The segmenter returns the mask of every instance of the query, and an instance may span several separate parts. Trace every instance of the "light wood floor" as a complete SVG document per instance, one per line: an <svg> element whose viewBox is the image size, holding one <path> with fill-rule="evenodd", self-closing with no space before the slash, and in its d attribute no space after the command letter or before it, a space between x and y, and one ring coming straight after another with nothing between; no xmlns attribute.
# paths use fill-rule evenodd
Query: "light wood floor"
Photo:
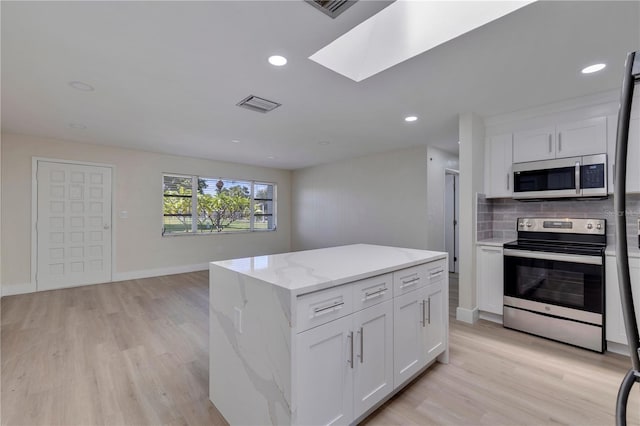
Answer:
<svg viewBox="0 0 640 426"><path fill-rule="evenodd" d="M1 335L1 424L8 425L156 425L162 424L223 425L224 420L208 400L208 272L186 274L2 298ZM409 387L388 402L364 422L369 425L430 425L539 425L543 424L612 425L617 388L629 365L628 358L612 355L602 355L518 333L484 321L469 327L452 319L450 333L451 361L449 365L436 364ZM631 397L631 424L640 425L640 392L637 385Z"/></svg>

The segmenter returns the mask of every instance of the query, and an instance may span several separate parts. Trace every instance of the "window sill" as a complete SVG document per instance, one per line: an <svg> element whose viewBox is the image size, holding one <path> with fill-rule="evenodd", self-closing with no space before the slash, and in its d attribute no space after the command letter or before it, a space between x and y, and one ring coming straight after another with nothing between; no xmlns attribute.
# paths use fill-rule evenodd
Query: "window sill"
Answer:
<svg viewBox="0 0 640 426"><path fill-rule="evenodd" d="M188 233L174 233L162 235L161 234L162 238L187 237L188 236L196 237L199 236L222 235L252 234L257 233L262 233L277 232L277 228L272 230L264 230L242 231L237 231L215 232L210 232Z"/></svg>

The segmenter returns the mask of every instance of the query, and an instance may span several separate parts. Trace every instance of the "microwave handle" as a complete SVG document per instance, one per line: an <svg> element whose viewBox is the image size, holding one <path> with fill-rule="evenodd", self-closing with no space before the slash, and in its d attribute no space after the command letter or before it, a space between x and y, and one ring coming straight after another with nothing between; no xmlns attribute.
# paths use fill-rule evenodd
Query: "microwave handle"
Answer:
<svg viewBox="0 0 640 426"><path fill-rule="evenodd" d="M581 181L580 171L581 167L580 166L580 162L576 160L575 165L575 176L576 190L576 194L580 195L581 191L581 184L580 179Z"/></svg>

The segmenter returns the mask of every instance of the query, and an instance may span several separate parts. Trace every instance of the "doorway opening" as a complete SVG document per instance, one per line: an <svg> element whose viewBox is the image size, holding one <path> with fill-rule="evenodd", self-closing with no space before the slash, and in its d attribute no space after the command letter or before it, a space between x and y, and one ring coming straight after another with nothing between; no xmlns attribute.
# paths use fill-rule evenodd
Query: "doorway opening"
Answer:
<svg viewBox="0 0 640 426"><path fill-rule="evenodd" d="M449 255L449 272L455 273L459 273L459 171L451 169L445 169L445 236L445 249Z"/></svg>

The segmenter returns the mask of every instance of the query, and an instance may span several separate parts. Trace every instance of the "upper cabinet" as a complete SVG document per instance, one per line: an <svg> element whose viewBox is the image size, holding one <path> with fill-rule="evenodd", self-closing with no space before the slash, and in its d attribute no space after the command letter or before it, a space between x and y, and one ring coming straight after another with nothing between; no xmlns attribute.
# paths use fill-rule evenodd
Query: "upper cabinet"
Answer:
<svg viewBox="0 0 640 426"><path fill-rule="evenodd" d="M607 152L607 117L595 117L589 119L559 124L536 129L517 132L513 134L513 162L517 163L521 162L542 160L604 153Z"/></svg>
<svg viewBox="0 0 640 426"><path fill-rule="evenodd" d="M550 159L555 158L556 154L556 144L555 127L545 127L537 129L518 132L513 135L513 162L519 163L520 162Z"/></svg>
<svg viewBox="0 0 640 426"><path fill-rule="evenodd" d="M512 155L512 133L497 135L487 138L486 144L485 169L485 192L487 197L511 197L513 190L513 175L511 172L513 160Z"/></svg>

